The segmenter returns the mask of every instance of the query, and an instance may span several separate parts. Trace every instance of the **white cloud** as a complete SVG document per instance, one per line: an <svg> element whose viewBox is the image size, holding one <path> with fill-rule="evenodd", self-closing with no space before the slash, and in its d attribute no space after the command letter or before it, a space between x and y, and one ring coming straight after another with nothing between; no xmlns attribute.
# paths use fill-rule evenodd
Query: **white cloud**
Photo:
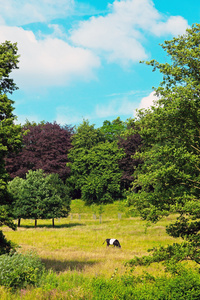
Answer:
<svg viewBox="0 0 200 300"><path fill-rule="evenodd" d="M151 0L115 0L109 7L109 13L104 16L91 17L88 21L83 21L79 23L78 28L71 30L70 35L71 46L67 41L67 35L58 24L51 25L47 25L55 30L52 35L46 36L41 32L40 37L38 40L32 31L25 30L17 26L33 22L45 22L57 18L65 18L75 6L74 0L32 0L28 1L24 0L8 0L4 1L0 0L0 43L8 40L18 43L20 58L19 70L13 71L17 85L21 88L26 88L51 85L58 86L69 84L73 79L86 80L95 79L94 69L101 67L100 58L106 58L108 62L115 62L122 65L126 65L144 59L148 56L144 47L145 35L147 32L157 36L165 34L170 34L175 35L184 32L187 26L187 21L181 17L172 16L167 19L156 10Z"/></svg>
<svg viewBox="0 0 200 300"><path fill-rule="evenodd" d="M154 101L158 100L159 99L158 95L157 97L154 91L150 93L147 97L143 97L139 105L138 109L147 109L154 105Z"/></svg>
<svg viewBox="0 0 200 300"><path fill-rule="evenodd" d="M133 111L135 110L137 105L136 104L135 102L128 100L129 99L125 97L122 99L117 99L113 100L108 103L103 105L99 105L99 103L96 107L95 112L96 117L100 118L104 118L114 116L120 116L124 115L131 116L133 115Z"/></svg>
<svg viewBox="0 0 200 300"><path fill-rule="evenodd" d="M66 42L56 38L48 37L42 40L37 40L33 32L24 30L21 28L16 27L0 26L0 42L7 40L18 43L19 53L21 55L20 59L19 70L12 71L13 72L17 85L24 88L53 85L56 86L60 86L68 84L72 79L88 80L94 77L94 69L100 66L99 58L96 56L89 50L78 47L71 46Z"/></svg>
<svg viewBox="0 0 200 300"><path fill-rule="evenodd" d="M80 113L78 108L75 110L71 108L68 106L60 106L56 108L56 122L60 124L76 124L80 123L85 119L90 120L94 120L110 118L112 117L113 119L119 116L126 116L127 118L133 116L133 112L134 112L137 106L136 102L132 101L125 97L124 98L120 98L114 99L109 102L105 104L97 104L93 111L89 111L85 114Z"/></svg>
<svg viewBox="0 0 200 300"><path fill-rule="evenodd" d="M70 14L74 6L74 0L29 0L30 1L24 0L0 0L0 14L3 18L6 24L10 26L15 26L27 24L35 22L47 22L50 20L57 18L61 18L65 17Z"/></svg>
<svg viewBox="0 0 200 300"><path fill-rule="evenodd" d="M130 117L134 117L136 113L136 110L141 109L147 109L154 105L154 101L160 99L156 95L154 91L147 96L142 98L140 102L138 102L139 96L146 93L146 91L130 91L119 94L115 94L107 96L114 98L114 99L104 104L97 104L94 110L84 115L78 112L78 110L74 110L67 106L61 106L57 107L56 112L56 119L57 123L62 124L76 124L82 122L83 119L94 120L110 118L114 118L118 116L123 116L128 118Z"/></svg>
<svg viewBox="0 0 200 300"><path fill-rule="evenodd" d="M158 24L154 24L151 29L154 34L158 36L164 35L165 34L169 34L177 36L184 33L186 29L187 27L188 29L188 24L186 20L183 17L179 16L172 16L165 22L159 22Z"/></svg>
<svg viewBox="0 0 200 300"><path fill-rule="evenodd" d="M125 64L147 58L147 54L142 44L145 38L145 33L149 32L151 34L160 36L166 34L176 35L184 32L188 26L187 21L183 18L178 16L167 19L156 10L152 1L150 0L125 0L119 1L115 0L110 6L110 13L105 16L92 17L87 21L83 21L79 23L78 28L71 30L71 41L77 45L89 48L94 50L98 53L104 54L108 62L115 62Z"/></svg>

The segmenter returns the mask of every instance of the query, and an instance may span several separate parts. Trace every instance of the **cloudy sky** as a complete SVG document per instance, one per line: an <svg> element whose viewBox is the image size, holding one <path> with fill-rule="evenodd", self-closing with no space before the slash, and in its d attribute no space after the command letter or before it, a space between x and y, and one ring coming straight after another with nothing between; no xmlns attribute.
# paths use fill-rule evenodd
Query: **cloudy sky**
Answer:
<svg viewBox="0 0 200 300"><path fill-rule="evenodd" d="M15 70L12 74L19 89L10 96L15 102L15 113L18 117L18 122L23 124L26 119L38 122L43 120L51 122L55 121L60 124L79 125L84 118L97 126L101 126L104 120L113 120L119 116L123 120L134 116L135 109L148 106L153 99L152 86L158 86L161 79L161 74L152 71L151 67L139 63L140 60L149 60L154 58L161 62L167 62L166 54L158 44L181 34L194 23L200 23L200 0L170 0L166 1L158 0L95 0L5 0L0 0L0 43L6 40L17 42L20 56L19 70Z"/></svg>

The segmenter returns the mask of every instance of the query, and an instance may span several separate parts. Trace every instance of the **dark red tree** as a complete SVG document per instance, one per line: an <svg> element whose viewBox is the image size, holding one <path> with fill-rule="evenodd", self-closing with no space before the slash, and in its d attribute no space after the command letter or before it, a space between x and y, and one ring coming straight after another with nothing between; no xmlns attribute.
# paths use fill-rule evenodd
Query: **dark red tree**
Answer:
<svg viewBox="0 0 200 300"><path fill-rule="evenodd" d="M10 174L11 178L18 176L24 179L28 170L34 170L41 169L45 171L45 173L57 173L64 182L68 176L70 172L70 168L65 166L68 161L68 153L71 146L71 137L73 133L73 128L67 125L62 127L55 122L53 123L48 123L35 125L29 125L23 129L29 131L24 135L23 140L23 147L21 151L17 154L9 153L6 159L6 171Z"/></svg>
<svg viewBox="0 0 200 300"><path fill-rule="evenodd" d="M134 172L137 166L143 162L139 158L134 158L134 154L138 151L142 143L142 140L139 134L135 133L137 134L132 134L126 137L120 137L118 143L119 148L124 148L126 155L119 161L119 165L120 167L123 171L122 175L121 182L123 188L128 189L133 181L134 181Z"/></svg>

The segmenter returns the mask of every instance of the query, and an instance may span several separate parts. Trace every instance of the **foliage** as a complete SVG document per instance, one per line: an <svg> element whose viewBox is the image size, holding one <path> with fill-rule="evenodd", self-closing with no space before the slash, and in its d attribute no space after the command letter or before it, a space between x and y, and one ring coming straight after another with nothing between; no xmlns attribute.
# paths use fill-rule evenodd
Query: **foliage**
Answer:
<svg viewBox="0 0 200 300"><path fill-rule="evenodd" d="M100 127L100 131L102 132L104 136L107 141L111 142L118 139L122 133L126 130L127 126L125 122L121 121L119 117L117 118L111 122L112 121L105 120L102 127Z"/></svg>
<svg viewBox="0 0 200 300"><path fill-rule="evenodd" d="M7 185L8 176L5 170L4 159L8 152L12 150L14 151L20 147L21 143L21 127L14 124L15 117L13 113L14 108L13 107L14 102L7 97L6 92L12 93L16 88L16 85L14 84L13 79L9 79L9 75L12 70L17 68L18 59L17 52L17 48L16 44L11 44L10 42L6 42L0 45L0 197L1 205L7 203L8 203L9 196L7 193L6 185Z"/></svg>
<svg viewBox="0 0 200 300"><path fill-rule="evenodd" d="M98 204L111 202L121 196L120 182L121 176L121 171L119 168L118 161L124 156L123 149L118 148L116 141L111 142L105 141L104 137L99 129L95 129L93 125L91 126L88 122L84 121L78 128L76 133L73 137L72 142L73 146L69 153L68 157L70 161L68 165L71 169L71 176L69 180L70 184L74 185L74 189L81 192L81 196L85 203L90 205L90 204L94 203Z"/></svg>
<svg viewBox="0 0 200 300"><path fill-rule="evenodd" d="M188 29L186 34L165 42L162 46L171 58L171 63L159 63L154 60L147 63L160 71L163 75L163 80L156 91L159 98L150 109L139 111L137 116L139 132L142 138L143 142L142 152L137 155L145 162L138 167L136 174L137 178L134 183L134 188L138 187L142 187L141 191L137 194L131 193L128 200L140 213L143 219L155 222L172 211L179 214L176 223L169 225L167 229L168 234L174 237L182 237L188 244L188 249L193 248L192 260L199 261L200 233L199 235L200 223L198 220L200 215L199 195L200 187L200 176L199 172L200 168L200 120L199 91L200 87L198 70L200 62L199 60L200 52L199 42L200 38L200 25L195 25L190 29Z"/></svg>
<svg viewBox="0 0 200 300"><path fill-rule="evenodd" d="M89 125L88 121L84 120L82 124L75 128L75 133L72 138L72 147L69 152L68 158L70 162L66 165L71 169L70 177L67 181L71 188L71 192L72 198L76 199L77 198L81 198L81 192L82 180L84 180L87 175L87 169L85 163L83 159L89 150L94 146L100 142L105 140L102 134L99 130L94 128L94 125Z"/></svg>
<svg viewBox="0 0 200 300"><path fill-rule="evenodd" d="M69 181L71 186L80 193L82 198L86 204L92 204L93 202L97 204L111 202L121 196L120 184L121 174L118 164L118 160L124 156L123 149L118 149L117 143L116 141L110 142L106 141L102 133L99 129L95 129L93 125L89 125L88 121L84 121L78 128L72 139L72 144L73 146L70 151L68 157L70 161L68 165L71 170L71 175Z"/></svg>
<svg viewBox="0 0 200 300"><path fill-rule="evenodd" d="M0 255L6 254L7 253L14 252L16 250L17 246L18 245L6 239L2 231L0 231L0 245L1 243L0 251Z"/></svg>
<svg viewBox="0 0 200 300"><path fill-rule="evenodd" d="M59 275L52 271L44 274L38 288L22 289L11 293L11 291L0 288L0 295L1 299L12 299L19 300L23 297L30 299L68 299L73 298L77 299L100 300L109 299L114 300L120 300L124 299L129 300L167 300L174 299L178 300L199 299L200 295L200 276L198 272L185 269L182 269L178 275L154 277L148 273L138 276L133 275L133 273L129 272L125 275L121 277L114 273L112 277L108 279L98 276L90 279L79 272L72 274L66 272Z"/></svg>
<svg viewBox="0 0 200 300"><path fill-rule="evenodd" d="M12 43L8 41L6 41L0 45L0 94L12 93L13 91L17 89L16 85L13 80L9 76L13 69L18 69L17 65L19 61L18 62L19 55L17 55L17 51L18 51L16 42L12 44Z"/></svg>
<svg viewBox="0 0 200 300"><path fill-rule="evenodd" d="M12 199L9 194L7 189L7 185L9 177L6 171L4 159L9 151L16 151L21 145L21 127L15 124L14 122L16 118L13 113L14 108L13 107L14 102L7 97L6 93L12 93L17 88L14 82L10 77L10 74L13 69L17 69L18 60L19 56L17 54L17 46L7 41L4 43L0 44L0 226L5 225L15 229L15 226L12 221L12 216L10 212L10 206L12 202ZM6 243L5 237L0 230L0 253L5 252L11 248L11 244L8 240Z"/></svg>
<svg viewBox="0 0 200 300"><path fill-rule="evenodd" d="M67 217L70 210L70 205L69 192L67 186L63 184L62 180L58 176L58 174L45 174L43 170L39 170L35 171L30 170L26 175L26 179L22 179L16 176L9 184L9 191L13 196L15 200L13 209L15 217L18 218L49 219L52 218Z"/></svg>
<svg viewBox="0 0 200 300"><path fill-rule="evenodd" d="M20 218L20 217L23 213L23 187L24 181L22 178L16 177L11 181L9 181L8 186L8 190L14 201L13 200L12 206L13 216L16 218ZM19 220L18 225L20 225L20 221Z"/></svg>
<svg viewBox="0 0 200 300"><path fill-rule="evenodd" d="M153 300L160 299L164 300L173 299L179 300L186 299L199 299L200 295L200 277L198 272L193 272L189 270L182 268L179 274L174 275L170 277L165 276L161 277L154 277L146 272L141 276L136 276L130 273L126 274L127 275L121 277L115 276L110 279L97 278L93 278L90 290L93 296L90 298L99 300L102 299L115 299L122 300L120 299L133 300L147 300L145 299Z"/></svg>
<svg viewBox="0 0 200 300"><path fill-rule="evenodd" d="M152 255L139 257L136 257L128 262L129 265L134 266L148 266L153 263L156 262L163 262L164 266L165 266L166 270L170 270L177 268L177 264L182 261L187 260L192 260L196 262L196 263L200 263L199 258L199 254L200 250L193 246L193 245L186 242L182 242L184 243L174 243L165 247L163 246L152 248L147 251L152 252Z"/></svg>
<svg viewBox="0 0 200 300"><path fill-rule="evenodd" d="M82 181L80 186L82 194L82 198L86 204L99 203L109 203L120 198L122 194L120 183L122 173L119 167L118 162L124 155L123 150L118 148L116 142L109 143L108 141L104 143L100 143L92 148L82 159L82 161L87 168L87 173L88 173Z"/></svg>
<svg viewBox="0 0 200 300"><path fill-rule="evenodd" d="M11 177L13 178L17 176L20 177L25 178L26 173L31 170L43 169L47 173L57 173L64 182L69 175L70 169L65 166L68 161L68 152L71 147L71 138L73 130L70 126L66 126L62 127L56 123L46 123L42 122L39 124L32 124L27 121L23 129L28 131L26 133L23 137L23 147L21 151L17 154L10 152L6 160L6 168Z"/></svg>
<svg viewBox="0 0 200 300"><path fill-rule="evenodd" d="M30 285L35 285L39 284L40 279L44 272L44 267L40 259L34 252L30 252L25 254L17 253L17 252L12 255L5 254L0 256L0 285L13 288L24 288Z"/></svg>
<svg viewBox="0 0 200 300"><path fill-rule="evenodd" d="M83 123L81 124L77 127L75 127L75 133L73 137L72 138L72 143L74 151L78 151L77 152L83 148L88 150L100 142L106 141L105 140L105 138L103 134L100 130L101 129L96 129L95 130L94 125L90 125L88 120L83 120Z"/></svg>
<svg viewBox="0 0 200 300"><path fill-rule="evenodd" d="M135 170L142 161L141 159L134 156L137 151L139 151L140 148L142 144L142 140L140 136L137 132L134 132L134 124L132 124L123 135L119 137L118 142L118 147L124 149L125 153L125 156L121 159L119 161L119 166L121 170L123 170L121 181L122 186L127 190L129 189L131 185L134 180L134 174Z"/></svg>

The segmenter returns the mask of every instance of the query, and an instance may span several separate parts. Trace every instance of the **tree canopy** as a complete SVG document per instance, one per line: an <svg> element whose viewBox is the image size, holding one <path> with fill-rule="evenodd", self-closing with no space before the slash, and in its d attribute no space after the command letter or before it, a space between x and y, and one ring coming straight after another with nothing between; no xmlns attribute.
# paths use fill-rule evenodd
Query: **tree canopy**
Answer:
<svg viewBox="0 0 200 300"><path fill-rule="evenodd" d="M71 146L71 137L73 132L73 128L67 125L62 127L55 122L53 123L48 123L32 124L28 123L24 128L27 132L23 137L23 147L19 153L9 152L6 161L6 168L11 177L13 178L16 176L23 178L25 178L26 174L29 170L34 170L43 169L47 173L57 173L64 182L68 176L71 170L65 166L68 161L68 153Z"/></svg>
<svg viewBox="0 0 200 300"><path fill-rule="evenodd" d="M16 118L13 112L14 108L13 106L14 102L7 97L6 93L12 93L17 88L14 82L10 77L10 73L11 73L13 69L17 69L18 60L19 56L17 54L17 45L7 41L4 43L0 44L0 226L5 225L9 226L14 229L15 228L10 211L10 207L12 200L8 192L7 187L9 177L6 171L5 166L5 158L9 151L16 151L21 145L21 126L15 124L14 122ZM9 251L11 247L11 243L7 241L0 230L0 253Z"/></svg>
<svg viewBox="0 0 200 300"><path fill-rule="evenodd" d="M98 203L96 204L112 202L115 199L121 197L122 193L120 186L120 183L122 172L119 167L118 161L124 156L124 150L118 148L116 140L109 142L100 129L95 129L93 125L89 125L89 121L84 121L77 129L72 139L72 147L70 150L68 157L70 161L68 165L72 171L69 180L70 185L73 190L77 191L76 195L80 195L86 204Z"/></svg>
<svg viewBox="0 0 200 300"><path fill-rule="evenodd" d="M26 175L26 179L16 177L11 181L9 183L9 190L12 195L14 199L13 208L13 213L15 218L22 219L20 218L28 219L28 218L37 220L38 219L51 219L63 217L67 217L69 213L70 209L70 204L69 191L68 187L64 184L57 174L45 174L43 170L38 170L34 171L30 170ZM54 227L54 220L53 225Z"/></svg>
<svg viewBox="0 0 200 300"><path fill-rule="evenodd" d="M155 60L146 63L153 66L153 71L158 69L163 75L163 80L155 91L159 98L150 109L142 110L138 112L137 116L139 131L143 141L142 152L137 156L145 162L137 168L137 178L133 187L142 187L141 191L137 194L132 192L129 196L129 200L146 220L156 221L163 216L167 215L171 212L175 212L179 215L175 223L168 226L167 231L172 237L182 237L186 242L187 251L183 251L182 260L186 252L188 257L200 263L200 254L198 249L200 245L200 224L199 220L200 212L200 204L199 200L200 184L199 172L200 168L199 162L200 148L200 98L199 94L200 86L200 25L196 24L183 35L169 41L165 41L162 47L167 53L170 58L170 63L160 63ZM181 246L178 251L181 253Z"/></svg>
<svg viewBox="0 0 200 300"><path fill-rule="evenodd" d="M119 161L119 166L122 171L123 171L121 179L121 184L127 191L131 186L135 179L134 174L135 171L138 166L138 165L142 163L142 159L135 157L135 153L140 150L141 144L142 146L142 141L141 137L139 133L135 132L134 126L135 126L133 121L132 124L128 124L126 131L118 138L118 147L124 149L125 153L125 154Z"/></svg>
<svg viewBox="0 0 200 300"><path fill-rule="evenodd" d="M120 118L121 117L119 117L112 121L105 120L100 128L100 130L103 134L106 140L110 142L115 141L113 140L118 140L118 139L122 133L126 130L127 126L126 122L121 121Z"/></svg>

